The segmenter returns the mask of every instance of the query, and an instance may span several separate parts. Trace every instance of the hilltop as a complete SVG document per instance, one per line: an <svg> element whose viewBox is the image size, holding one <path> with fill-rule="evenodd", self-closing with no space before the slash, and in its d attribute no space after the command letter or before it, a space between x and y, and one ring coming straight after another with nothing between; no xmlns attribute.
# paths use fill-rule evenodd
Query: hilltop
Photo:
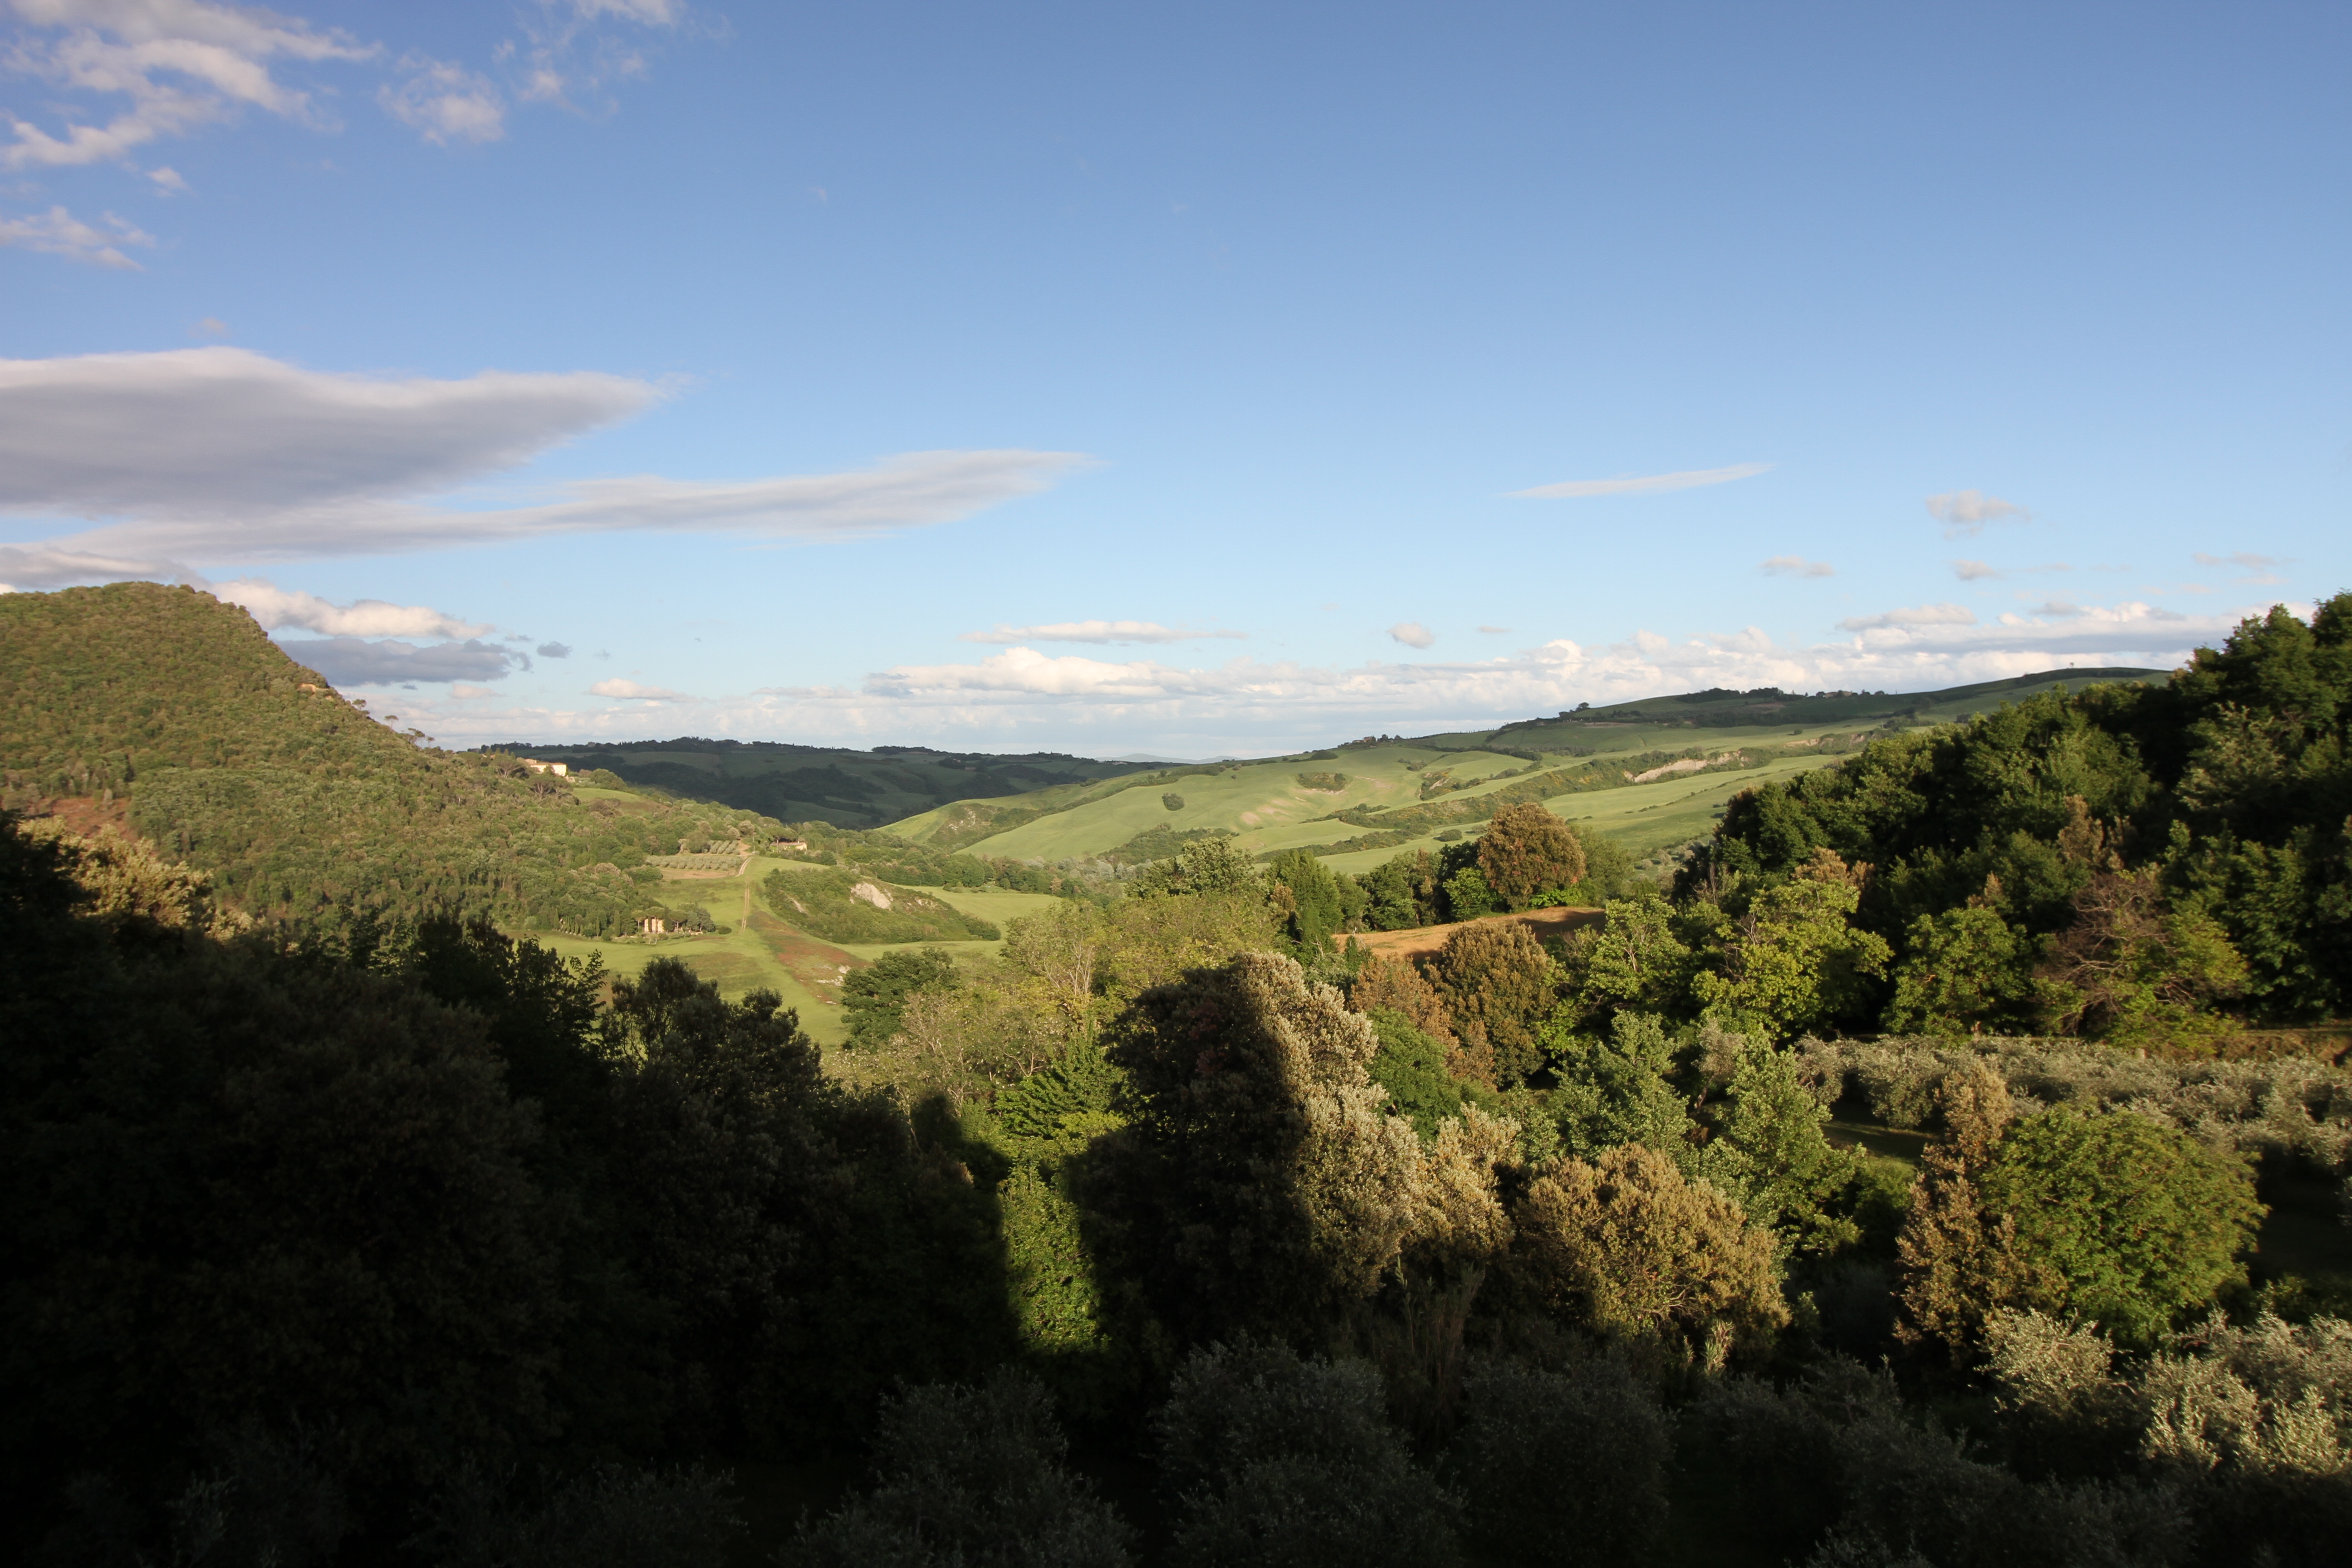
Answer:
<svg viewBox="0 0 2352 1568"><path fill-rule="evenodd" d="M664 874L647 860L776 837L782 825L730 807L564 785L502 753L457 755L434 750L293 661L243 609L187 587L133 583L0 596L0 807L59 816L78 827L115 826L152 841L163 855L209 873L219 894L252 916L299 927L340 924L358 915L408 918L432 913L488 917L517 927L598 937L635 931L639 918L672 914L657 894Z"/></svg>

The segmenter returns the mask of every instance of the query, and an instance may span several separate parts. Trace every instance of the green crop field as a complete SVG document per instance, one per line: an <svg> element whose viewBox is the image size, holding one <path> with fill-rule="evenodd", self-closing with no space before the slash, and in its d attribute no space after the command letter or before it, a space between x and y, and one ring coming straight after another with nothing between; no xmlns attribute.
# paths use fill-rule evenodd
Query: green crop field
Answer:
<svg viewBox="0 0 2352 1568"><path fill-rule="evenodd" d="M1708 833L1732 795L1755 784L1828 764L1880 730L1938 724L2063 686L2152 676L2154 671L2106 668L2061 671L1928 693L1819 695L1711 692L1633 701L1486 730L1354 744L1312 754L1150 771L1031 793L950 803L891 824L890 833L920 842L948 842L974 855L1052 863L1104 858L1150 833L1228 832L1247 854L1341 846L1378 832L1402 835L1384 846L1338 850L1328 857L1332 868L1360 873L1398 855L1478 831L1484 796L1525 799L1537 775L1560 775L1562 792L1538 795L1553 813L1592 827L1661 869L1674 849ZM1679 763L1680 771L1638 784L1632 777Z"/></svg>
<svg viewBox="0 0 2352 1568"><path fill-rule="evenodd" d="M838 981L848 969L870 963L895 946L935 946L965 959L991 956L1002 942L979 942L898 944L830 943L809 936L775 917L759 898L759 883L772 871L820 871L811 863L754 856L737 876L667 878L660 887L666 900L702 904L729 931L642 940L597 941L549 932L527 932L533 940L570 958L600 952L608 970L622 977L634 977L656 957L676 957L687 963L731 999L762 988L773 991L800 1014L804 1028L823 1045L837 1044L845 1035L838 1006ZM1053 906L1054 898L1002 889L922 889L961 911L999 924Z"/></svg>
<svg viewBox="0 0 2352 1568"><path fill-rule="evenodd" d="M1661 726L1629 726L1590 758L1547 757L1541 763L1484 750L1444 751L1412 742L1348 750L1321 767L1347 774L1346 788L1335 793L1301 786L1297 759L1241 763L1209 777L1142 774L1112 793L967 845L971 854L1050 862L1101 857L1155 827L1232 831L1237 846L1251 854L1339 844L1379 828L1331 818L1340 809L1370 805L1393 810L1420 805L1423 782L1444 771L1464 787L1432 797L1444 802L1475 802L1527 776L1566 766L1648 756L1663 750L1692 750L1687 732ZM1823 765L1838 753L1786 755L1733 772L1703 773L1546 797L1549 808L1570 820L1588 820L1639 857L1704 835L1730 795L1757 783ZM1854 734L1851 728L1790 733L1786 728L1709 731L1701 748L1709 756ZM1332 856L1332 868L1359 872L1418 846L1435 846L1434 826L1399 845ZM917 838L944 813L930 813L894 826L893 832ZM1161 797L1171 791L1182 796L1182 810L1168 810Z"/></svg>

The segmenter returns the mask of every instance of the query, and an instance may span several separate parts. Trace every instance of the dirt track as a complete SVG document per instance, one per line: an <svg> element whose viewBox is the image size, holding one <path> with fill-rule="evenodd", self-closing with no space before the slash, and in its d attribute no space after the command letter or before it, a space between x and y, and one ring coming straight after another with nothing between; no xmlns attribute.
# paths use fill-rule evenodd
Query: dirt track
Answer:
<svg viewBox="0 0 2352 1568"><path fill-rule="evenodd" d="M1480 920L1391 931L1357 934L1353 939L1359 947L1378 954L1418 959L1439 951L1453 933L1467 925L1516 921L1528 926L1539 940L1557 938L1581 927L1599 924L1605 919L1601 910L1589 908L1563 907L1486 917Z"/></svg>

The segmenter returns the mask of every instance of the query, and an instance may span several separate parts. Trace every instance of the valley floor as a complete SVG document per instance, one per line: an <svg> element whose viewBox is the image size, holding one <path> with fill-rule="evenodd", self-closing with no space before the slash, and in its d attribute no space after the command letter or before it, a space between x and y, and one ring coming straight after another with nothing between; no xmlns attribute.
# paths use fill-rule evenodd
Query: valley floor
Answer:
<svg viewBox="0 0 2352 1568"><path fill-rule="evenodd" d="M904 944L831 943L802 932L768 911L758 887L771 872L816 870L809 862L750 856L741 872L730 876L676 875L662 885L665 898L698 902L730 930L722 932L652 939L595 940L546 932L530 933L534 940L569 958L600 952L607 969L619 977L634 977L656 957L675 957L688 963L731 1000L762 988L774 991L799 1014L804 1029L821 1045L837 1045L846 1035L839 1006L839 983L848 971L899 946L937 946L956 954L992 955L1001 944L990 942ZM998 889L921 889L961 911L998 924L1054 906L1052 896Z"/></svg>

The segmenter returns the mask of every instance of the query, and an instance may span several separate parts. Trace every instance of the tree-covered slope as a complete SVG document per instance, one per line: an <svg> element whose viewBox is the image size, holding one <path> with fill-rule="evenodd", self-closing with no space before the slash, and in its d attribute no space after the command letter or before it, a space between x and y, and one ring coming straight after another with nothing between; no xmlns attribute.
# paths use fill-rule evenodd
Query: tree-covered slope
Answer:
<svg viewBox="0 0 2352 1568"><path fill-rule="evenodd" d="M843 827L871 828L964 798L1018 795L1069 784L1084 785L1143 771L1149 764L1102 761L1048 752L1009 755L951 752L914 746L884 746L866 751L773 742L681 737L668 741L610 743L534 743L530 755L565 763L577 771L602 768L635 785L656 787L693 798L716 801L790 822L822 822Z"/></svg>
<svg viewBox="0 0 2352 1568"><path fill-rule="evenodd" d="M657 873L639 868L645 857L775 835L779 825L729 807L576 788L528 772L505 753L454 755L424 748L331 690L317 673L294 663L242 609L185 587L128 584L0 597L0 806L38 813L67 800L124 822L169 855L211 873L222 896L257 916L310 925L369 910L392 918L447 911L597 937L632 929L640 914L661 913Z"/></svg>
<svg viewBox="0 0 2352 1568"><path fill-rule="evenodd" d="M2250 621L2163 684L2113 684L2011 703L1965 725L1883 738L1836 767L1768 784L1734 801L1713 843L1685 869L1684 888L1772 885L1798 871L1822 847L1871 867L1858 918L1895 947L1894 1027L2063 1022L2077 1000L2119 1024L2235 995L2259 1017L2301 1020L2352 1005L2352 764L2347 764L2347 721L2352 721L2352 595L2337 595L2305 622L2282 607Z"/></svg>

